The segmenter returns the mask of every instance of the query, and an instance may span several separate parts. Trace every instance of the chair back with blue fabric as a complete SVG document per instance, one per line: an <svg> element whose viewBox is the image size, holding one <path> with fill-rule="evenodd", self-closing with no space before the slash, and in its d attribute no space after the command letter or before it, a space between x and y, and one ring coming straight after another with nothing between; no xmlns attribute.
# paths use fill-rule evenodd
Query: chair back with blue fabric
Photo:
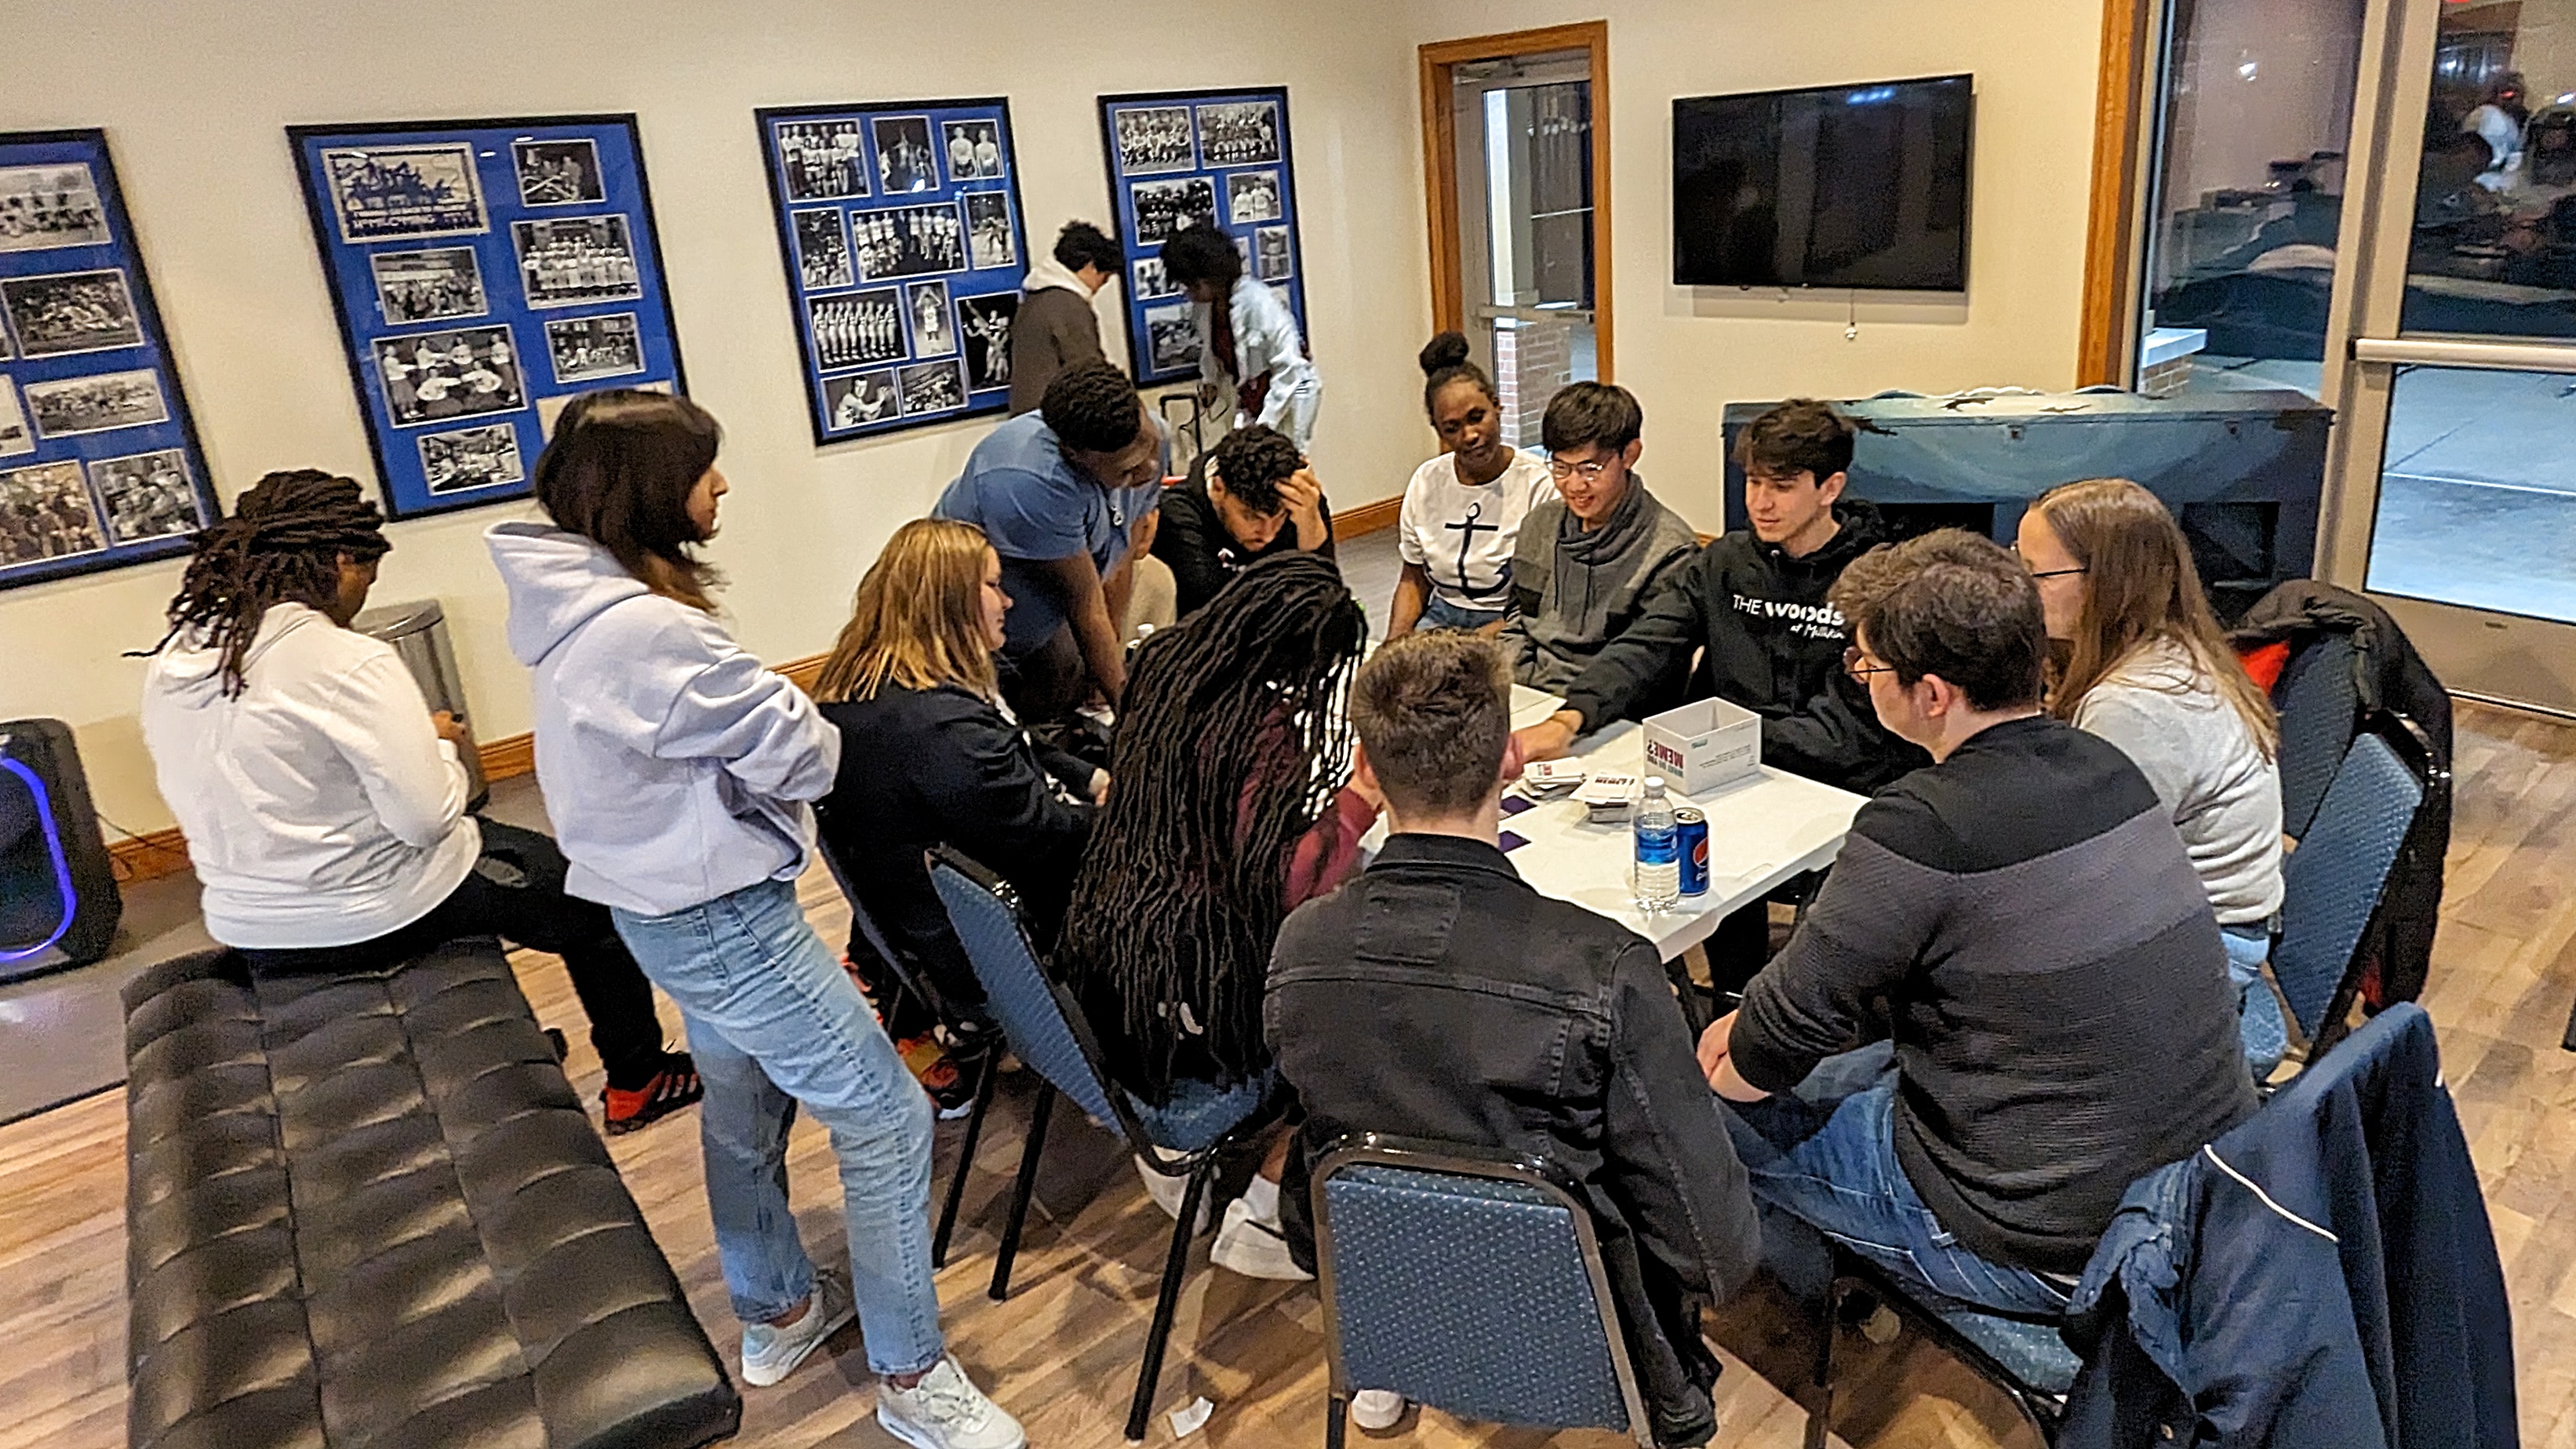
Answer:
<svg viewBox="0 0 2576 1449"><path fill-rule="evenodd" d="M2312 1042L2309 1059L2313 1063L2337 1038L2357 983L2355 965L2390 872L2424 797L2424 782L2381 735L2364 733L2353 739L2306 832L2284 865L2283 931L2271 964L2292 1014Z"/></svg>
<svg viewBox="0 0 2576 1449"><path fill-rule="evenodd" d="M2330 633L2313 640L2290 656L2271 694L2280 718L2279 764L2284 808L2284 832L2295 839L2305 837L2359 727L2361 706L2356 675L2358 653L2348 636Z"/></svg>
<svg viewBox="0 0 2576 1449"><path fill-rule="evenodd" d="M1092 1056L1076 1032L1076 1010L1044 972L1022 925L1015 896L1008 884L962 855L942 847L931 852L930 876L987 999L987 1007L1017 1057L1095 1120L1104 1123L1123 1122Z"/></svg>
<svg viewBox="0 0 2576 1449"><path fill-rule="evenodd" d="M817 849L851 913L855 928L901 987L943 1022L954 1027L958 1020L934 987L899 956L875 921L852 884L850 875L826 837ZM825 806L819 801L813 806L818 822L830 818Z"/></svg>
<svg viewBox="0 0 2576 1449"><path fill-rule="evenodd" d="M1534 1158L1498 1158L1477 1150L1363 1134L1337 1142L1313 1172L1314 1220L1336 1408L1356 1389L1382 1389L1469 1419L1548 1428L1594 1427L1630 1431L1651 1445L1651 1427L1622 1336L1589 1209L1564 1173Z"/></svg>

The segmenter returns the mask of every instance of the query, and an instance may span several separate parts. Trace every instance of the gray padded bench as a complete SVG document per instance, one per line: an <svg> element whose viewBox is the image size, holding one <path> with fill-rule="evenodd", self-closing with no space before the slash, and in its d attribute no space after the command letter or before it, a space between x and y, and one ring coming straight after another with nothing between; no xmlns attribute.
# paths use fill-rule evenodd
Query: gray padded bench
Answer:
<svg viewBox="0 0 2576 1449"><path fill-rule="evenodd" d="M575 1449L685 1449L732 1435L741 1401L521 995L496 942L460 940L388 972L252 982L237 955L201 952L148 971L127 987L129 1442L136 1449Z"/></svg>

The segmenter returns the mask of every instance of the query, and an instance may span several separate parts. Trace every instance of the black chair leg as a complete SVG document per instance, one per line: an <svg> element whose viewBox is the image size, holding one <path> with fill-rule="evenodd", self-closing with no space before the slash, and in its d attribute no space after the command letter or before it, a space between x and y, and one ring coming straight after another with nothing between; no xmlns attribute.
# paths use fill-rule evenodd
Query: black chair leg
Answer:
<svg viewBox="0 0 2576 1449"><path fill-rule="evenodd" d="M1216 1170L1217 1160L1212 1157L1193 1170L1189 1176L1168 1253L1154 1317L1151 1324L1125 1434L1129 1442L1140 1442L1145 1437L1149 1416L1176 1311L1196 1214Z"/></svg>
<svg viewBox="0 0 2576 1449"><path fill-rule="evenodd" d="M1804 1449L1825 1449L1829 1433L1833 1401L1833 1360L1844 1304L1852 1282L1838 1273L1828 1289L1813 1369L1813 1382L1803 1441Z"/></svg>
<svg viewBox="0 0 2576 1449"><path fill-rule="evenodd" d="M1014 1192L988 1295L993 1301L1003 1301L1007 1296L1009 1280L1031 1198L1048 1126L1057 1097L1056 1088L1043 1084L1034 1102Z"/></svg>
<svg viewBox="0 0 2576 1449"><path fill-rule="evenodd" d="M1347 1396L1336 1393L1328 1398L1328 1418L1326 1428L1326 1449L1342 1449L1345 1442L1348 1401Z"/></svg>
<svg viewBox="0 0 2576 1449"><path fill-rule="evenodd" d="M961 1146L960 1153L935 1231L932 1252L933 1270L944 1268L966 1180L972 1168L980 1137L995 1090L1001 1052L989 1046L980 1065L976 1094Z"/></svg>

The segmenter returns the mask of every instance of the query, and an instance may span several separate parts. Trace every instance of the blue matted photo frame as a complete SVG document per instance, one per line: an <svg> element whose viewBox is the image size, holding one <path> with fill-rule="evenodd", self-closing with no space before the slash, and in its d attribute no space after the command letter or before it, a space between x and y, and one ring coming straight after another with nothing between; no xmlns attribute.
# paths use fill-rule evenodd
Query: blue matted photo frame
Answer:
<svg viewBox="0 0 2576 1449"><path fill-rule="evenodd" d="M390 517L414 517L523 498L555 417L576 394L614 386L686 392L636 116L617 114L293 126L288 131Z"/></svg>
<svg viewBox="0 0 2576 1449"><path fill-rule="evenodd" d="M1010 341L1028 256L1008 100L983 98L758 108L755 113L799 345L810 420L817 447L996 413L1008 406Z"/></svg>
<svg viewBox="0 0 2576 1449"><path fill-rule="evenodd" d="M104 570L187 552L192 535L218 514L218 503L102 129L0 132L0 589Z"/></svg>
<svg viewBox="0 0 2576 1449"><path fill-rule="evenodd" d="M1312 353L1305 297L1286 86L1107 95L1098 100L1105 161L1125 264L1123 287L1130 356L1140 386L1195 380L1198 374L1199 341L1193 305L1163 278L1158 253L1169 232L1196 219L1209 219L1234 239L1245 260L1245 272L1282 292Z"/></svg>

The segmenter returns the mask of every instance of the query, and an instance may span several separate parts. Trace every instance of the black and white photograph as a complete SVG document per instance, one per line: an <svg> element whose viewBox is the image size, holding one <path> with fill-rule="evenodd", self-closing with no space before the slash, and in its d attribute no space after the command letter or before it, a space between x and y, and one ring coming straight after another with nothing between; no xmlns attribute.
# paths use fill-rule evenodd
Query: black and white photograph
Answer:
<svg viewBox="0 0 2576 1449"><path fill-rule="evenodd" d="M25 383L25 404L41 437L52 439L165 423L170 418L156 372L145 369Z"/></svg>
<svg viewBox="0 0 2576 1449"><path fill-rule="evenodd" d="M1190 112L1186 105L1122 109L1113 112L1112 127L1122 175L1132 176L1195 170L1198 164Z"/></svg>
<svg viewBox="0 0 2576 1449"><path fill-rule="evenodd" d="M121 268L0 279L0 307L5 307L20 352L30 359L139 346L143 341L142 328Z"/></svg>
<svg viewBox="0 0 2576 1449"><path fill-rule="evenodd" d="M969 391L978 392L1010 386L1012 330L1019 298L1015 292L957 299L956 310Z"/></svg>
<svg viewBox="0 0 2576 1449"><path fill-rule="evenodd" d="M964 270L968 264L964 236L956 205L944 202L869 212L852 212L849 219L853 248L862 280L873 282L908 276Z"/></svg>
<svg viewBox="0 0 2576 1449"><path fill-rule="evenodd" d="M507 326L491 326L414 334L374 340L372 348L389 415L394 425L408 427L458 418L513 411L526 406L526 391L517 350Z"/></svg>
<svg viewBox="0 0 2576 1449"><path fill-rule="evenodd" d="M1292 250L1289 229L1284 226L1257 227L1252 238L1253 249L1252 272L1256 279L1265 283L1278 283L1289 279L1293 273Z"/></svg>
<svg viewBox="0 0 2576 1449"><path fill-rule="evenodd" d="M879 192L887 196L940 190L941 183L927 117L879 117L870 122Z"/></svg>
<svg viewBox="0 0 2576 1449"><path fill-rule="evenodd" d="M15 387L7 376L0 374L0 457L18 456L32 453L35 448L35 440L22 409Z"/></svg>
<svg viewBox="0 0 2576 1449"><path fill-rule="evenodd" d="M1197 370L1201 343L1193 306L1188 302L1145 309L1144 316L1148 337L1148 370L1155 373Z"/></svg>
<svg viewBox="0 0 2576 1449"><path fill-rule="evenodd" d="M34 251L59 247L106 244L112 237L88 165L72 162L0 168L0 252Z"/></svg>
<svg viewBox="0 0 2576 1449"><path fill-rule="evenodd" d="M381 316L387 325L397 325L485 315L489 307L473 248L463 246L373 253L369 258Z"/></svg>
<svg viewBox="0 0 2576 1449"><path fill-rule="evenodd" d="M896 376L892 370L885 370L826 379L823 384L826 409L833 431L844 431L890 421L899 416Z"/></svg>
<svg viewBox="0 0 2576 1449"><path fill-rule="evenodd" d="M898 288L890 287L808 301L809 322L818 369L826 370L879 364L904 358L907 354Z"/></svg>
<svg viewBox="0 0 2576 1449"><path fill-rule="evenodd" d="M94 461L89 466L89 476L105 518L111 544L122 546L193 532L204 526L198 495L190 480L185 454L170 448L138 455Z"/></svg>
<svg viewBox="0 0 2576 1449"><path fill-rule="evenodd" d="M1158 245L1176 232L1196 223L1216 223L1219 217L1212 178L1200 176L1170 180L1136 182L1130 185L1135 238L1139 244Z"/></svg>
<svg viewBox="0 0 2576 1449"><path fill-rule="evenodd" d="M948 286L945 281L907 283L905 288L906 312L910 323L913 356L923 358L948 355L955 351L957 339Z"/></svg>
<svg viewBox="0 0 2576 1449"><path fill-rule="evenodd" d="M322 168L342 239L348 244L403 238L486 233L489 227L471 144L463 142L324 149L321 153Z"/></svg>
<svg viewBox="0 0 2576 1449"><path fill-rule="evenodd" d="M1282 159L1277 104L1270 100L1201 103L1196 109L1199 149L1205 165L1212 168L1278 163Z"/></svg>
<svg viewBox="0 0 2576 1449"><path fill-rule="evenodd" d="M512 228L527 306L537 309L639 298L643 293L626 217L611 215L514 222Z"/></svg>
<svg viewBox="0 0 2576 1449"><path fill-rule="evenodd" d="M545 325L552 375L559 386L644 372L646 366L637 313L628 312L548 321Z"/></svg>
<svg viewBox="0 0 2576 1449"><path fill-rule="evenodd" d="M908 417L956 410L964 407L966 400L957 361L945 361L918 364L900 369L898 379L902 415Z"/></svg>
<svg viewBox="0 0 2576 1449"><path fill-rule="evenodd" d="M1133 262L1132 292L1135 300L1152 300L1182 295L1183 289L1170 280L1159 257L1144 257Z"/></svg>
<svg viewBox="0 0 2576 1449"><path fill-rule="evenodd" d="M1008 193L996 190L965 193L963 198L969 235L969 253L972 266L977 270L1017 266L1018 261Z"/></svg>
<svg viewBox="0 0 2576 1449"><path fill-rule="evenodd" d="M100 550L107 546L78 461L65 460L0 473L0 570Z"/></svg>
<svg viewBox="0 0 2576 1449"><path fill-rule="evenodd" d="M1239 225L1279 221L1283 215L1279 173L1274 169L1229 174L1226 179L1229 220L1232 224Z"/></svg>
<svg viewBox="0 0 2576 1449"><path fill-rule="evenodd" d="M859 119L850 117L774 123L773 134L786 196L791 201L838 200L871 195L867 164L863 156Z"/></svg>
<svg viewBox="0 0 2576 1449"><path fill-rule="evenodd" d="M842 209L832 206L791 212L801 283L806 292L852 287L856 281Z"/></svg>
<svg viewBox="0 0 2576 1449"><path fill-rule="evenodd" d="M418 443L427 490L432 496L458 493L525 482L525 473L514 425L498 423L421 436Z"/></svg>
<svg viewBox="0 0 2576 1449"><path fill-rule="evenodd" d="M518 141L511 143L521 204L531 207L595 204L605 201L605 190L595 143L585 138Z"/></svg>
<svg viewBox="0 0 2576 1449"><path fill-rule="evenodd" d="M993 120L944 122L942 128L948 175L951 182L999 179L1004 175L1002 155L998 140L999 127Z"/></svg>

